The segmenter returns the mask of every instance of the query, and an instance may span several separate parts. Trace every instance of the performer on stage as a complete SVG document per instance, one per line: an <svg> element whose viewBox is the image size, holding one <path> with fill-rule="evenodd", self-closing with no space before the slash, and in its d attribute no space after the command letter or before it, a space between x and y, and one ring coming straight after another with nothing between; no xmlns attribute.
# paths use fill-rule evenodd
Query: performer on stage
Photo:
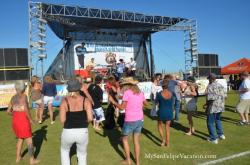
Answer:
<svg viewBox="0 0 250 165"><path fill-rule="evenodd" d="M94 69L96 65L95 60L94 58L90 58L92 59L87 63L86 67L92 68L90 69L93 70Z"/></svg>
<svg viewBox="0 0 250 165"><path fill-rule="evenodd" d="M136 61L132 58L129 59L132 60L128 63L129 71L129 76L133 76L131 77L135 76L136 70Z"/></svg>
<svg viewBox="0 0 250 165"><path fill-rule="evenodd" d="M80 63L80 68L84 68L84 62L85 54L87 53L87 49L85 48L85 44L86 43L82 42L81 46L76 47L76 52L78 59L79 65Z"/></svg>

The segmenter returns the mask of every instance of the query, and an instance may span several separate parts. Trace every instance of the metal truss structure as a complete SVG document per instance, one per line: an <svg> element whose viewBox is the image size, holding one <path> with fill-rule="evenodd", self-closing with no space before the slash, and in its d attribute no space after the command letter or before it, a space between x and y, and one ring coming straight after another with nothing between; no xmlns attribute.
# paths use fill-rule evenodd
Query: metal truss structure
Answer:
<svg viewBox="0 0 250 165"><path fill-rule="evenodd" d="M151 45L151 34L160 31L184 31L185 68L186 72L191 72L193 68L197 66L198 57L197 44L197 40L196 21L183 18L174 17L154 16L147 15L134 12L123 11L91 8L75 6L48 4L37 2L29 2L29 24L30 44L29 48L31 65L39 61L43 62L43 59L46 58L45 40L46 34L46 29L45 25L48 24L53 30L58 37L64 40L70 35L68 34L77 31L86 31L90 29L95 30L105 30L113 28L121 32L148 34L150 43L150 60L151 76L154 74L154 60ZM198 72L194 74L198 77ZM41 76L43 76L43 72L42 70Z"/></svg>
<svg viewBox="0 0 250 165"><path fill-rule="evenodd" d="M33 74L34 69L35 70L36 75L40 75L42 78L44 74L44 65L43 63L45 58L47 57L46 52L46 47L45 49L46 41L45 42L46 34L46 30L47 20L43 19L41 2L39 3L29 2L29 58L31 70L30 71L30 78Z"/></svg>
<svg viewBox="0 0 250 165"><path fill-rule="evenodd" d="M198 64L198 52L197 33L197 21L195 20L185 20L175 25L171 26L164 30L169 31L183 31L184 33L184 45L185 63L185 70L186 74L190 74L196 76L194 77L199 77L199 73L197 68Z"/></svg>
<svg viewBox="0 0 250 165"><path fill-rule="evenodd" d="M66 16L83 17L93 18L106 19L111 19L115 20L126 21L144 23L156 24L163 25L173 25L179 22L185 20L182 18L175 18L160 16L151 16L133 12L124 11L112 10L102 9L90 8L75 6L75 7L63 5L45 4L44 7L43 12L44 10L44 15L62 15Z"/></svg>

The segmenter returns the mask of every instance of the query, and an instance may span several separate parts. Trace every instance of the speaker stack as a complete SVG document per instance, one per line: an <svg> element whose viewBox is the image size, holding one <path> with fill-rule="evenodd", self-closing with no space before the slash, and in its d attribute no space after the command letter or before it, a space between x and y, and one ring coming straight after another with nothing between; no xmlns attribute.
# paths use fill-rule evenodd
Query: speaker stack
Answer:
<svg viewBox="0 0 250 165"><path fill-rule="evenodd" d="M30 68L28 62L28 49L24 48L0 48L0 81L22 80L28 80L30 76Z"/></svg>
<svg viewBox="0 0 250 165"><path fill-rule="evenodd" d="M198 57L198 67L196 68L198 72L200 77L208 76L210 73L214 73L218 75L222 74L221 73L221 67L219 66L219 62L218 55L216 54L199 54Z"/></svg>

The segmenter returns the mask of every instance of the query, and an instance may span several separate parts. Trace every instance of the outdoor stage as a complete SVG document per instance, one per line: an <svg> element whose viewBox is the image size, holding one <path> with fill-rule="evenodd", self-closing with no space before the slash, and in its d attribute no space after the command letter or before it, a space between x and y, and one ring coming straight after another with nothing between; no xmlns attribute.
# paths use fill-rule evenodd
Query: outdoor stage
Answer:
<svg viewBox="0 0 250 165"><path fill-rule="evenodd" d="M63 47L49 68L46 74L52 74L58 79L67 79L73 76L74 74L82 72L82 70L79 66L79 61L77 61L77 56L76 49L83 41L86 45L85 62L94 56L98 65L104 67L110 65L106 59L109 54L113 54L113 58L115 58L117 62L121 57L127 62L130 57L133 57L137 63L137 71L140 76L148 77L152 77L155 71L153 50L152 49L151 35L156 32L163 31L183 31L187 34L184 42L188 45L185 49L185 53L186 71L192 70L192 67L196 65L198 52L197 52L196 33L196 21L184 18L147 15L135 12L104 9L89 8L85 7L50 4L35 2L30 2L29 6L30 16L30 60L33 65L38 60L40 60L43 67L43 60L46 59L46 25L48 25L56 35L58 37L63 40ZM45 72L42 71L42 77ZM44 68L36 68L40 70Z"/></svg>

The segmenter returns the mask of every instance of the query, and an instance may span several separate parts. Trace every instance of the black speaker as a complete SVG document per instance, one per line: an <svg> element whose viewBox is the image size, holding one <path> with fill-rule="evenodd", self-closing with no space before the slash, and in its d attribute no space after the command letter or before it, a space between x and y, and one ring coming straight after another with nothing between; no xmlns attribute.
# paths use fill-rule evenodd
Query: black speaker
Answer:
<svg viewBox="0 0 250 165"><path fill-rule="evenodd" d="M1 70L0 73L0 81L5 81L5 71Z"/></svg>
<svg viewBox="0 0 250 165"><path fill-rule="evenodd" d="M198 57L198 65L200 66L204 66L205 65L204 62L204 56L200 55Z"/></svg>
<svg viewBox="0 0 250 165"><path fill-rule="evenodd" d="M221 67L200 67L199 69L198 67L199 76L204 77L208 76L210 73L215 73L217 75L221 75Z"/></svg>
<svg viewBox="0 0 250 165"><path fill-rule="evenodd" d="M221 75L221 68L219 67L217 68L211 68L211 73L215 73L217 75Z"/></svg>
<svg viewBox="0 0 250 165"><path fill-rule="evenodd" d="M24 48L5 48L0 50L0 58L1 62L0 63L0 67L19 67L28 66L28 50Z"/></svg>
<svg viewBox="0 0 250 165"><path fill-rule="evenodd" d="M198 57L198 64L199 66L203 66L210 67L208 66L218 67L219 65L218 59L218 55L216 54L199 54Z"/></svg>
<svg viewBox="0 0 250 165"><path fill-rule="evenodd" d="M0 49L0 67L4 67L4 56L3 49Z"/></svg>
<svg viewBox="0 0 250 165"><path fill-rule="evenodd" d="M28 80L29 78L29 70L9 70L5 71L6 80Z"/></svg>
<svg viewBox="0 0 250 165"><path fill-rule="evenodd" d="M29 70L28 55L28 49L24 48L4 48L0 49L0 81L19 80L28 80L30 76Z"/></svg>
<svg viewBox="0 0 250 165"><path fill-rule="evenodd" d="M28 51L29 50L25 49L18 48L17 50L16 48L17 62L17 66L28 66Z"/></svg>
<svg viewBox="0 0 250 165"><path fill-rule="evenodd" d="M4 54L5 66L10 67L12 67L17 66L16 51L16 49L8 48L6 49L4 49Z"/></svg>

